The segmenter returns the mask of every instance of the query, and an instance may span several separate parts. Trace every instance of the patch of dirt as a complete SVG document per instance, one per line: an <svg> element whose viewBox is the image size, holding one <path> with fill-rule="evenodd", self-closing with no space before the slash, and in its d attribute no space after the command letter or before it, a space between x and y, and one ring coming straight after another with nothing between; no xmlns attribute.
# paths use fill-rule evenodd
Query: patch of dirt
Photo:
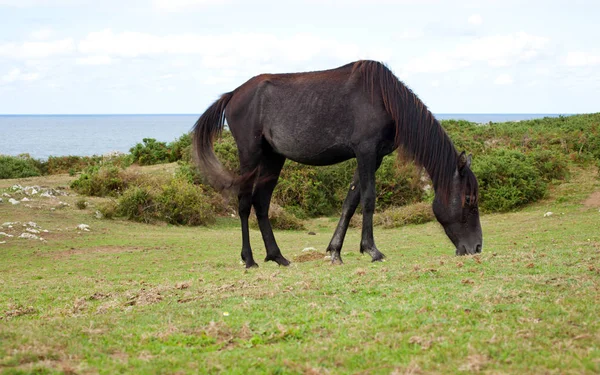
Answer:
<svg viewBox="0 0 600 375"><path fill-rule="evenodd" d="M484 355L472 354L467 357L467 361L464 365L459 368L459 370L473 372L479 372L483 370L489 361L488 357Z"/></svg>
<svg viewBox="0 0 600 375"><path fill-rule="evenodd" d="M31 306L27 307L21 306L9 306L9 310L5 311L5 312L1 317L0 315L0 320L7 319L7 320L13 318L25 315L33 314L37 313L37 310Z"/></svg>
<svg viewBox="0 0 600 375"><path fill-rule="evenodd" d="M593 193L583 202L584 206L589 207L600 208L600 191L598 191Z"/></svg>
<svg viewBox="0 0 600 375"><path fill-rule="evenodd" d="M294 261L300 263L312 261L317 260L323 260L325 256L321 253L317 251L312 250L310 251L304 252L301 254L294 257Z"/></svg>
<svg viewBox="0 0 600 375"><path fill-rule="evenodd" d="M129 306L134 306L132 305L141 306L148 305L158 303L163 300L166 293L170 288L163 286L159 286L149 289L143 288L138 292L127 295L127 301L125 304Z"/></svg>

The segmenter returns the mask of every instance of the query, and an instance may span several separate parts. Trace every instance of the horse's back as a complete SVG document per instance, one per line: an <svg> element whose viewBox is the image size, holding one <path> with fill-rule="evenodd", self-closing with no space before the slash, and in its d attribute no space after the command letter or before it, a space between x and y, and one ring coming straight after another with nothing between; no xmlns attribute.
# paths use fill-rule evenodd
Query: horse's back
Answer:
<svg viewBox="0 0 600 375"><path fill-rule="evenodd" d="M279 74L264 74L254 77L234 91L234 96L227 108L226 115L230 127L235 137L243 143L252 142L255 137L261 137L277 152L293 160L307 164L323 165L336 163L354 157L356 144L373 139L376 143L389 124L390 119L378 97L372 98L363 90L361 78L353 70L352 64L336 69L303 73Z"/></svg>

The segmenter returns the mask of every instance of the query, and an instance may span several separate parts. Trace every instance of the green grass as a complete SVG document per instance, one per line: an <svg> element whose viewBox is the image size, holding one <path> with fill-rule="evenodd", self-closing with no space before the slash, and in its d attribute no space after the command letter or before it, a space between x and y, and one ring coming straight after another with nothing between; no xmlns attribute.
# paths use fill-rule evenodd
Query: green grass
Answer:
<svg viewBox="0 0 600 375"><path fill-rule="evenodd" d="M575 374L600 372L600 211L580 203L595 191L600 191L600 181L589 171L573 171L571 181L555 187L547 200L518 212L483 216L484 254L476 257L454 257L452 246L436 222L393 229L374 229L378 246L387 256L386 262L374 264L358 252L360 229L350 228L343 251L344 266L332 266L323 259L294 263L286 269L269 262L247 272L239 262L241 236L236 219L220 218L212 228L193 228L95 219L93 206L104 199L86 198L91 207L80 210L75 207L78 196L60 198L72 206L57 209L58 200L37 198L16 206L0 202L0 224L6 221L35 222L50 233L41 233L47 242L18 239L22 226L0 230L16 235L0 245L0 372L8 374L97 373L156 373L309 374L332 373L366 374L441 373L538 373ZM305 231L275 231L284 254L292 261L307 247L325 250L337 220L324 217L307 221ZM22 185L42 184L68 186L68 176L19 180ZM266 254L258 230L250 231L256 260ZM77 224L90 224L91 232L78 231ZM0 190L16 182L3 179Z"/></svg>

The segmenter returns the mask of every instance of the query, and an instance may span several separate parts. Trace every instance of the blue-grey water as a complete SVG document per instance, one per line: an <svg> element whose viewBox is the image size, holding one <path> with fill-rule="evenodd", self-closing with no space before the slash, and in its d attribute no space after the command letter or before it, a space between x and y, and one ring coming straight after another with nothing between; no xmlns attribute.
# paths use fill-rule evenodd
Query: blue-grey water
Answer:
<svg viewBox="0 0 600 375"><path fill-rule="evenodd" d="M113 151L128 152L130 148L145 138L153 138L165 142L173 141L191 129L199 115L0 115L0 155L16 155L27 153L35 158L45 159L51 156L77 155L82 156L100 155ZM441 120L452 119L461 119L477 123L516 121L538 118L559 116L559 114L437 114L436 117Z"/></svg>

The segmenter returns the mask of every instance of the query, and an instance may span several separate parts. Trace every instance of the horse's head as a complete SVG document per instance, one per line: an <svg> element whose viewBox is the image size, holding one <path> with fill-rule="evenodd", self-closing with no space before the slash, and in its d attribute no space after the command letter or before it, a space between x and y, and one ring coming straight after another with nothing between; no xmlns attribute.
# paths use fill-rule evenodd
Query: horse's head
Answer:
<svg viewBox="0 0 600 375"><path fill-rule="evenodd" d="M481 253L483 241L477 202L478 192L477 180L470 168L471 160L471 156L466 156L464 152L459 157L458 166L453 177L447 203L442 202L437 191L433 204L433 211L437 219L456 248L456 255L461 255Z"/></svg>

